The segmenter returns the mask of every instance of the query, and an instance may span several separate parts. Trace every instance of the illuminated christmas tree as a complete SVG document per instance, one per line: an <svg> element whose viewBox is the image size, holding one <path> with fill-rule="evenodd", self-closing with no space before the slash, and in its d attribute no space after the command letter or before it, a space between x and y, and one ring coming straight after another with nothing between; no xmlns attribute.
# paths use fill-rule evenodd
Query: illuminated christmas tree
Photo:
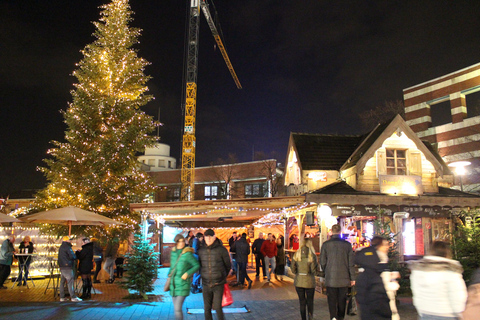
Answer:
<svg viewBox="0 0 480 320"><path fill-rule="evenodd" d="M139 41L140 29L128 27L133 15L128 0L115 0L103 6L99 21L94 23L96 40L84 48L82 59L73 74L78 81L72 91L73 100L63 114L67 129L64 142L53 141L54 147L47 152L52 157L44 160L47 166L39 169L47 176L48 186L37 194L37 206L42 209L69 206L75 206L98 213L127 223L129 230L123 231L132 231L137 222L137 218L131 215L129 208L130 202L142 202L147 196L155 191L154 184L146 173L140 170L135 153L155 143L157 138L149 135L157 127L152 118L139 109L154 98L146 93L148 89L146 84L150 77L144 74L144 69L149 63L138 56L133 46ZM58 232L60 227L51 226Z"/></svg>

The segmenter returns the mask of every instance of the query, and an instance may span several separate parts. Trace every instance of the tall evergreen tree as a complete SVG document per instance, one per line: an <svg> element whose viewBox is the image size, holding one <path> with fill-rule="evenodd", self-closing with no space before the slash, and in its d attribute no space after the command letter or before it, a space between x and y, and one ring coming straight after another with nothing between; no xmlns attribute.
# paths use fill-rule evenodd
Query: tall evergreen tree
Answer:
<svg viewBox="0 0 480 320"><path fill-rule="evenodd" d="M100 21L94 23L96 40L86 46L82 52L84 56L73 74L78 80L72 93L73 100L63 114L67 129L64 142L53 141L54 147L48 151L50 158L44 160L47 166L39 169L46 175L49 182L47 187L37 194L37 204L41 209L60 207L71 205L81 207L127 223L130 229L137 223L136 217L130 217L129 202L140 202L156 189L149 176L140 170L137 164L136 152L156 142L156 137L148 135L155 130L156 124L152 118L139 109L154 98L146 93L148 89L146 84L150 77L144 74L144 69L149 63L137 55L137 51L132 48L138 41L140 29L128 27L133 15L128 0L114 0L110 3L102 6Z"/></svg>

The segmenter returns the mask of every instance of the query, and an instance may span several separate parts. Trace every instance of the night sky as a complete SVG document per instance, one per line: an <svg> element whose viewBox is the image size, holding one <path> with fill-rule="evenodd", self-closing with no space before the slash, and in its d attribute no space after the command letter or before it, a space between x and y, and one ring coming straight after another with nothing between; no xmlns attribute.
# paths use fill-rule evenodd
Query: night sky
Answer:
<svg viewBox="0 0 480 320"><path fill-rule="evenodd" d="M480 62L480 1L383 1L254 0L234 1L215 1L224 37L225 45L243 88L237 90L203 16L201 21L197 105L197 166L205 166L220 157L227 158L229 153L235 153L240 161L251 161L253 150L271 154L275 151L284 160L290 132L353 134L364 133L358 116L361 112L383 104L385 100L402 99L403 89ZM66 110L75 79L71 75L85 45L94 41L92 21L98 21L102 0L0 0L0 146L0 196L23 189L41 188L46 184L42 175L35 168L42 165L51 140L63 141L65 126L59 110ZM131 26L143 29L138 48L140 56L152 63L145 72L154 78L147 84L156 99L144 107L145 111L156 118L160 107L163 126L160 131L161 142L171 145L173 156L179 159L182 131L183 62L188 0L130 0L135 15Z"/></svg>

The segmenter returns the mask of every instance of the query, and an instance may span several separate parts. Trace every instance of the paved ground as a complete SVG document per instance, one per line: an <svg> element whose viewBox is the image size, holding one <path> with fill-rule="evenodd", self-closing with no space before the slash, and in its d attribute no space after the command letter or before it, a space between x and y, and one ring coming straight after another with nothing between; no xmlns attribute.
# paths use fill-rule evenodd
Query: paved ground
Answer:
<svg viewBox="0 0 480 320"><path fill-rule="evenodd" d="M155 284L155 290L149 302L121 299L129 293L115 284L94 284L97 292L91 300L85 301L79 303L65 302L60 303L54 296L52 289L46 289L48 280L37 280L35 288L15 287L11 290L8 282L8 290L0 290L0 319L16 320L87 319L113 319L117 320L130 319L174 319L173 307L170 296L162 291L168 269L159 269L159 278ZM225 318L229 320L246 319L264 319L287 320L300 319L298 308L298 299L291 279L285 277L283 282L273 281L270 285L264 281L255 281L251 290L231 288L235 303L230 307L241 307L246 306L250 312L244 313L227 314ZM184 304L184 320L191 320L204 319L203 315L193 315L185 313L187 308L203 308L202 294L195 294L188 297ZM316 292L314 319L329 319L326 297ZM402 320L417 320L417 315L409 299L401 299L399 307L400 316ZM347 320L358 320L359 316L347 316Z"/></svg>

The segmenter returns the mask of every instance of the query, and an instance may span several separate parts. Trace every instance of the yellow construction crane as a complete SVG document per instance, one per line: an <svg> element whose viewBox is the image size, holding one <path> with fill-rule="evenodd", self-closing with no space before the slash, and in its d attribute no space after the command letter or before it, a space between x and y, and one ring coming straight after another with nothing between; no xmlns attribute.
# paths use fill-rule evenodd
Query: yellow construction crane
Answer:
<svg viewBox="0 0 480 320"><path fill-rule="evenodd" d="M205 0L188 0L190 3L188 38L188 46L186 66L186 86L185 107L183 137L181 183L182 183L181 196L181 201L188 201L193 200L194 196L195 162L195 151L196 145L195 130L196 108L197 84L198 45L200 18L200 10L202 11L210 28L219 49L236 84L238 89L242 88L240 83L231 63L216 26L209 11L209 3Z"/></svg>

